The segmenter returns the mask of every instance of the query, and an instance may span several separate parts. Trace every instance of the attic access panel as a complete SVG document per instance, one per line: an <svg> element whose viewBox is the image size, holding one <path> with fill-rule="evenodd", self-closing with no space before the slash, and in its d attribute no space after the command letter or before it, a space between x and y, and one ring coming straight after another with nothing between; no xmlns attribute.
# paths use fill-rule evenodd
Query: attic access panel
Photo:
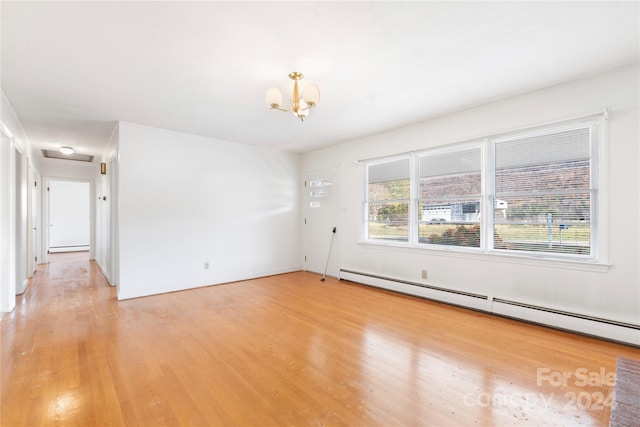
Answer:
<svg viewBox="0 0 640 427"><path fill-rule="evenodd" d="M93 162L95 156L90 155L75 153L67 155L60 152L56 150L52 150L42 149L42 153L45 158L52 158L57 159L78 161L85 162Z"/></svg>

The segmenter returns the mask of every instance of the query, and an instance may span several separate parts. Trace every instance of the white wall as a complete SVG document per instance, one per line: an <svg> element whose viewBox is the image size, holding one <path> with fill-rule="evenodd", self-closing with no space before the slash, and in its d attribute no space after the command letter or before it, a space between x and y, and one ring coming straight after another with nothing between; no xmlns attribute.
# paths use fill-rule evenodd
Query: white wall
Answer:
<svg viewBox="0 0 640 427"><path fill-rule="evenodd" d="M41 176L51 178L58 178L82 180L91 181L95 179L97 173L99 173L99 162L83 162L63 159L41 158L39 171Z"/></svg>
<svg viewBox="0 0 640 427"><path fill-rule="evenodd" d="M408 127L308 153L302 156L302 169L306 171L339 165L341 178L340 264L343 268L421 283L421 269L428 269L429 283L439 286L625 322L640 324L639 175L639 68L634 66L593 77L541 90L427 121ZM608 197L608 203L602 207L601 219L608 217L608 226L604 230L608 247L608 260L601 260L611 265L585 266L561 262L521 260L485 254L465 254L442 251L387 247L361 243L361 170L353 161L425 148L579 116L603 110L606 106L622 106L609 114L608 129L608 187L600 189L601 195Z"/></svg>
<svg viewBox="0 0 640 427"><path fill-rule="evenodd" d="M119 128L118 168L119 196L119 268L118 295L121 299L172 291L291 271L300 270L301 215L299 155L207 138L166 130L121 122ZM209 269L204 268L205 261L209 263Z"/></svg>

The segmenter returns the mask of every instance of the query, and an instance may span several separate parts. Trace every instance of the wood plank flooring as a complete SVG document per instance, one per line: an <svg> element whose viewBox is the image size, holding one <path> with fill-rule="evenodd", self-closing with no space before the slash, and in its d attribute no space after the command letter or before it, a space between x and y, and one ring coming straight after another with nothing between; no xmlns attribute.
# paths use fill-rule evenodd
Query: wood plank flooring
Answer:
<svg viewBox="0 0 640 427"><path fill-rule="evenodd" d="M118 302L114 289L108 286L96 265L81 255L59 254L39 269L26 293L20 297L15 311L1 320L1 426L459 426L608 425L617 356L640 361L640 349L566 333L328 278L322 283L319 275L302 272Z"/></svg>

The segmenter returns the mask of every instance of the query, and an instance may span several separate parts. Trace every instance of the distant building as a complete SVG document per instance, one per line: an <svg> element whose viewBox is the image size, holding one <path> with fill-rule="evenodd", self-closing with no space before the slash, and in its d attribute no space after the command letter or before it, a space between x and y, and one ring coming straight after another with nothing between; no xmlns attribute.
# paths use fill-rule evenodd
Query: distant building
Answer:
<svg viewBox="0 0 640 427"><path fill-rule="evenodd" d="M422 210L422 221L431 222L475 222L479 221L480 215L480 201L473 202L461 202L442 204L423 205ZM505 216L508 205L506 201L496 199L494 205L494 209L501 210Z"/></svg>

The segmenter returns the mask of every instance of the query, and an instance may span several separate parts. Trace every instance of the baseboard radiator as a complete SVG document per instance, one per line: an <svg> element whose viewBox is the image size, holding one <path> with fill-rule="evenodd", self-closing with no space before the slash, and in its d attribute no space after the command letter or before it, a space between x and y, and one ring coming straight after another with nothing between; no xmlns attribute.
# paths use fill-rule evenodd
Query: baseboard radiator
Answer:
<svg viewBox="0 0 640 427"><path fill-rule="evenodd" d="M640 325L622 322L542 307L494 297L419 283L345 269L340 269L339 279L393 291L445 303L486 312L492 314L538 324L564 330L606 339L636 346L640 346Z"/></svg>
<svg viewBox="0 0 640 427"><path fill-rule="evenodd" d="M49 249L49 253L59 253L68 252L89 251L91 246L87 245L68 245L66 246L60 246L50 247Z"/></svg>

